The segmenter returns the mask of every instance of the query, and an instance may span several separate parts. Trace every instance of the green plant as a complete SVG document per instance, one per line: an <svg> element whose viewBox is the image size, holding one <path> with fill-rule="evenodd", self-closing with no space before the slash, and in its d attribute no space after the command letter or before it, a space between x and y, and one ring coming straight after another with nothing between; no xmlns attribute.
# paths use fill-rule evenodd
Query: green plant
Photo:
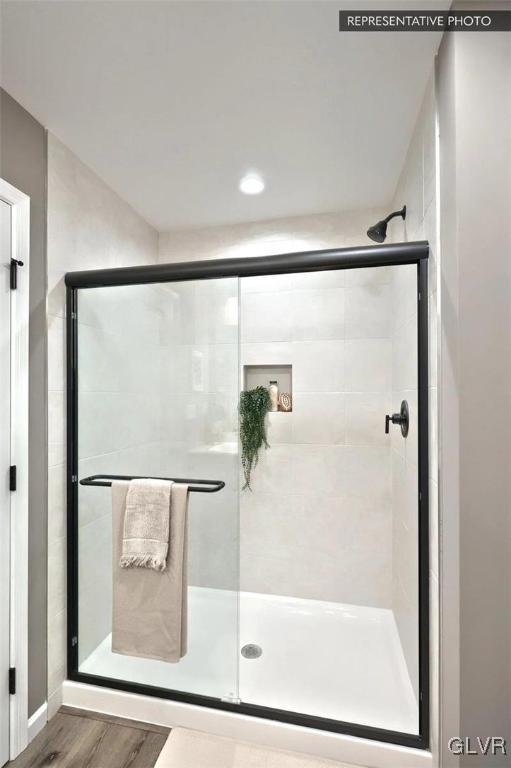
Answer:
<svg viewBox="0 0 511 768"><path fill-rule="evenodd" d="M259 451L262 445L269 447L266 436L265 416L272 406L268 390L261 385L251 390L242 391L240 397L240 428L241 450L241 460L245 481L243 489L250 488L251 470L257 465Z"/></svg>

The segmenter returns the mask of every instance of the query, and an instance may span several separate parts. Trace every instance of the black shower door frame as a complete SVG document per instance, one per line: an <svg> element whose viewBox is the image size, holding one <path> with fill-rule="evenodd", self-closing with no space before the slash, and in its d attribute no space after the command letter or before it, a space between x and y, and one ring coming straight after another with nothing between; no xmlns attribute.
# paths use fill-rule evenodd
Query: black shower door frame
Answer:
<svg viewBox="0 0 511 768"><path fill-rule="evenodd" d="M429 510L428 487L429 468L428 445L428 267L429 246L427 241L310 251L250 258L221 259L72 272L65 275L67 308L66 322L67 386L67 663L68 679L77 682L156 697L327 731L415 748L428 749L430 737L429 624ZM418 470L419 642L419 734L411 734L244 703L237 704L205 696L151 686L79 672L78 661L78 345L78 290L153 283L261 276L332 270L393 266L415 264L417 269L418 428Z"/></svg>

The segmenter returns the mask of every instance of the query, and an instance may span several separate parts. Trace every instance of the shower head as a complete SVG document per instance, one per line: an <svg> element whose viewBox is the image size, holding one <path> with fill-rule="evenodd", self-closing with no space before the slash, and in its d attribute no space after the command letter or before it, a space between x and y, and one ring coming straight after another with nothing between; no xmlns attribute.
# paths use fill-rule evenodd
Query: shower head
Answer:
<svg viewBox="0 0 511 768"><path fill-rule="evenodd" d="M387 226L387 221L382 220L368 229L367 234L369 238L378 243L384 242L386 238Z"/></svg>
<svg viewBox="0 0 511 768"><path fill-rule="evenodd" d="M390 220L395 217L400 216L405 220L406 216L406 204L401 210L391 213L384 219L378 222L367 230L367 234L369 238L378 243L382 243L385 241L387 233L387 225Z"/></svg>

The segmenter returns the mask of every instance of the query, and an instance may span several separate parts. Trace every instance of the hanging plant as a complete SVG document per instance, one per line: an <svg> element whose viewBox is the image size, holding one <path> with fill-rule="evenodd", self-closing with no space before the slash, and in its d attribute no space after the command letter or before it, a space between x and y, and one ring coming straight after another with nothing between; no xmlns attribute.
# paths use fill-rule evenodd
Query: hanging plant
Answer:
<svg viewBox="0 0 511 768"><path fill-rule="evenodd" d="M251 470L257 465L259 451L262 445L269 447L266 436L265 417L271 406L271 402L268 390L261 385L251 390L241 392L240 399L240 428L241 450L241 460L245 481L243 489L250 488Z"/></svg>

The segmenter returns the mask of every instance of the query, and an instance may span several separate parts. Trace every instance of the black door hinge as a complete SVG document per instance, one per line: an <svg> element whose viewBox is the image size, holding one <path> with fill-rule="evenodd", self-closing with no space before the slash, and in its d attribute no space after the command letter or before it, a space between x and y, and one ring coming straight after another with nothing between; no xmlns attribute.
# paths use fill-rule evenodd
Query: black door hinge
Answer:
<svg viewBox="0 0 511 768"><path fill-rule="evenodd" d="M9 490L12 491L16 491L17 487L17 469L16 465L12 465L9 469Z"/></svg>
<svg viewBox="0 0 511 768"><path fill-rule="evenodd" d="M14 258L11 258L10 267L10 286L11 290L17 290L17 270L19 266L23 266L23 262Z"/></svg>
<svg viewBox="0 0 511 768"><path fill-rule="evenodd" d="M12 667L10 668L9 669L9 694L12 695L16 694L16 668Z"/></svg>

